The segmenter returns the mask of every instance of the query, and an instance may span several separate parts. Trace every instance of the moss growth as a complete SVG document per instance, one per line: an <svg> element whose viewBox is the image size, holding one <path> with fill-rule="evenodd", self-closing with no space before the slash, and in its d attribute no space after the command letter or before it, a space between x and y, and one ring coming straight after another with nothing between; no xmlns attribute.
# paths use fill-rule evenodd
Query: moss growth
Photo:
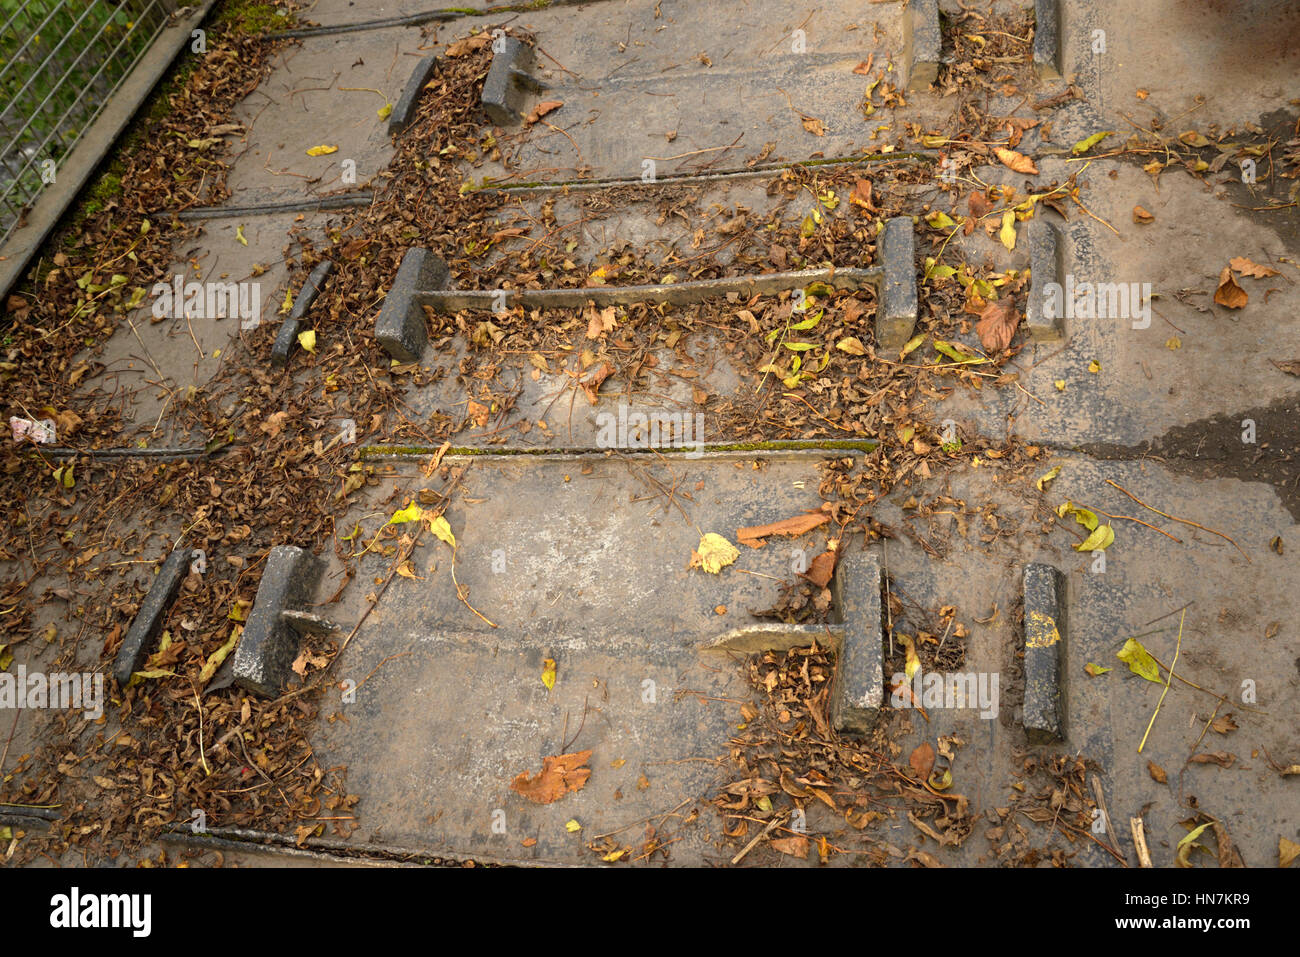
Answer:
<svg viewBox="0 0 1300 957"><path fill-rule="evenodd" d="M210 21L211 25L216 28L231 28L240 33L250 35L257 35L275 32L286 29L293 24L294 18L292 14L282 16L277 6L257 0L229 0L218 5Z"/></svg>

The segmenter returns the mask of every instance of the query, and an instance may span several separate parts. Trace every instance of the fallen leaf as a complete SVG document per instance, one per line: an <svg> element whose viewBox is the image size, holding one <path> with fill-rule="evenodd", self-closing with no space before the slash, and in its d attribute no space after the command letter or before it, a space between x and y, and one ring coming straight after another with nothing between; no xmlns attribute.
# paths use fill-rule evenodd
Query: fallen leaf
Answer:
<svg viewBox="0 0 1300 957"><path fill-rule="evenodd" d="M1214 752L1200 752L1191 756L1188 763L1215 764L1223 768L1229 768L1236 760L1236 755L1222 751Z"/></svg>
<svg viewBox="0 0 1300 957"><path fill-rule="evenodd" d="M783 854L802 859L806 858L809 850L809 843L807 837L800 835L795 835L790 837L770 840L770 844L772 848Z"/></svg>
<svg viewBox="0 0 1300 957"><path fill-rule="evenodd" d="M581 790L590 778L591 768L584 767L593 752L589 750L557 756L546 756L543 760L543 768L536 776L530 777L528 771L521 771L509 787L528 800L540 804L552 803L570 792Z"/></svg>
<svg viewBox="0 0 1300 957"><path fill-rule="evenodd" d="M308 329L299 333L297 337L299 343L306 352L314 354L316 349L316 335L315 330Z"/></svg>
<svg viewBox="0 0 1300 957"><path fill-rule="evenodd" d="M912 751L909 760L910 767L916 772L918 779L924 781L928 779L934 766L936 757L934 747L928 742L923 742Z"/></svg>
<svg viewBox="0 0 1300 957"><path fill-rule="evenodd" d="M1014 299L1006 298L989 303L981 312L976 328L982 346L988 353L999 353L1009 348L1022 318L1015 308Z"/></svg>
<svg viewBox="0 0 1300 957"><path fill-rule="evenodd" d="M1085 665L1085 672L1093 677L1097 677L1109 672L1114 669L1104 667L1091 662L1090 662Z"/></svg>
<svg viewBox="0 0 1300 957"><path fill-rule="evenodd" d="M550 658L545 658L543 664L543 671L541 677L542 682L548 691L553 690L556 680L556 662Z"/></svg>
<svg viewBox="0 0 1300 957"><path fill-rule="evenodd" d="M1091 135L1084 139L1074 144L1071 151L1075 156L1086 152L1110 135L1112 131L1102 131Z"/></svg>
<svg viewBox="0 0 1300 957"><path fill-rule="evenodd" d="M1179 867L1187 868L1192 867L1189 858L1192 849L1196 846L1195 841L1205 829L1209 827L1211 823L1205 823L1196 828L1180 841L1177 847L1177 857L1176 862Z"/></svg>
<svg viewBox="0 0 1300 957"><path fill-rule="evenodd" d="M1015 151L998 146L995 150L996 157L1005 165L1016 172L1027 174L1037 175L1039 171L1033 161L1028 157Z"/></svg>
<svg viewBox="0 0 1300 957"><path fill-rule="evenodd" d="M1134 223L1139 224L1148 224L1154 221L1154 215L1140 205L1136 205L1133 209L1132 214Z"/></svg>
<svg viewBox="0 0 1300 957"><path fill-rule="evenodd" d="M315 157L332 154L338 151L339 147L336 145L317 145L306 150L307 155Z"/></svg>
<svg viewBox="0 0 1300 957"><path fill-rule="evenodd" d="M543 117L559 109L564 105L562 101L542 101L536 105L526 118L526 123L530 125L536 123Z"/></svg>
<svg viewBox="0 0 1300 957"><path fill-rule="evenodd" d="M1234 281L1231 265L1223 269L1213 298L1215 303L1233 309L1240 309L1248 303L1248 294Z"/></svg>
<svg viewBox="0 0 1300 957"><path fill-rule="evenodd" d="M820 588L825 588L829 583L835 569L838 553L833 547L813 558L804 577Z"/></svg>
<svg viewBox="0 0 1300 957"><path fill-rule="evenodd" d="M738 549L722 536L715 533L705 533L696 549L692 554L689 567L701 569L708 573L718 574L722 568L732 564L739 555Z"/></svg>
<svg viewBox="0 0 1300 957"><path fill-rule="evenodd" d="M244 246L248 246L248 242L244 234L244 227L242 223L237 227L236 234L236 238L239 243Z"/></svg>
<svg viewBox="0 0 1300 957"><path fill-rule="evenodd" d="M1129 638L1117 656L1121 660L1126 662L1133 673L1148 680L1163 685L1159 675L1159 669L1155 661L1143 646L1134 638Z"/></svg>
<svg viewBox="0 0 1300 957"><path fill-rule="evenodd" d="M1296 859L1300 854L1300 844L1291 841L1284 837L1280 837L1278 851L1279 862L1278 864L1279 868L1289 867Z"/></svg>
<svg viewBox="0 0 1300 957"><path fill-rule="evenodd" d="M1264 278L1279 275L1278 270L1258 264L1245 257L1230 258L1230 267L1244 276L1255 278Z"/></svg>
<svg viewBox="0 0 1300 957"><path fill-rule="evenodd" d="M1214 731L1222 735L1226 735L1232 731L1237 730L1239 726L1236 723L1231 713L1220 716L1212 722L1211 727Z"/></svg>
<svg viewBox="0 0 1300 957"><path fill-rule="evenodd" d="M813 117L805 116L802 119L802 125L805 130L819 137L825 135L825 130L821 121Z"/></svg>
<svg viewBox="0 0 1300 957"><path fill-rule="evenodd" d="M1063 467L1058 465L1047 472L1036 480L1036 488L1040 491L1045 491L1047 486L1058 477Z"/></svg>
<svg viewBox="0 0 1300 957"><path fill-rule="evenodd" d="M446 56L454 58L460 57L484 48L491 43L493 37L488 33L484 32L472 36L459 39L450 44L446 50Z"/></svg>
<svg viewBox="0 0 1300 957"><path fill-rule="evenodd" d="M764 538L774 535L797 537L830 521L830 513L819 510L815 510L765 525L744 527L737 530L737 537L740 542L754 548L762 547Z"/></svg>
<svg viewBox="0 0 1300 957"><path fill-rule="evenodd" d="M1167 784L1167 773L1163 768L1152 761L1148 761L1147 769L1151 778L1158 783L1163 784Z"/></svg>

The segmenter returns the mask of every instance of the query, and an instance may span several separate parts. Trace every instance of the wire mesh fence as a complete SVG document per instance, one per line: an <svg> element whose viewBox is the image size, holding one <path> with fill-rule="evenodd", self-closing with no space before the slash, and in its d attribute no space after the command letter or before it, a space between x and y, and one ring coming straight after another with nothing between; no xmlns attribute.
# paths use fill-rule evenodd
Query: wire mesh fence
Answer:
<svg viewBox="0 0 1300 957"><path fill-rule="evenodd" d="M19 226L44 186L56 181L59 164L70 153L159 34L177 5L175 0L0 0L0 244Z"/></svg>

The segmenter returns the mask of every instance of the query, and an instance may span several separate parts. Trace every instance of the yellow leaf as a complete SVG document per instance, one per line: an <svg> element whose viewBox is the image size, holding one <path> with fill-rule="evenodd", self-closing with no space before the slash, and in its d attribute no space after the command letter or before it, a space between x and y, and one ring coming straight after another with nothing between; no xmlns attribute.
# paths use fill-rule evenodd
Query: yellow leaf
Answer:
<svg viewBox="0 0 1300 957"><path fill-rule="evenodd" d="M544 660L541 678L542 682L549 691L553 690L556 680L556 662L552 659L548 658Z"/></svg>
<svg viewBox="0 0 1300 957"><path fill-rule="evenodd" d="M1289 867L1294 860L1300 855L1300 845L1280 836L1278 850L1279 862L1278 864L1279 868Z"/></svg>
<svg viewBox="0 0 1300 957"><path fill-rule="evenodd" d="M294 297L290 288L286 288L284 299L279 310L279 314L285 314L291 311L294 301Z"/></svg>
<svg viewBox="0 0 1300 957"><path fill-rule="evenodd" d="M916 349L922 345L926 337L926 333L921 333L911 338L904 346L900 353L900 360L904 358Z"/></svg>
<svg viewBox="0 0 1300 957"><path fill-rule="evenodd" d="M1096 677L1109 672L1111 669L1090 662L1085 665L1085 671L1091 676Z"/></svg>
<svg viewBox="0 0 1300 957"><path fill-rule="evenodd" d="M306 150L307 155L314 157L331 154L338 151L338 145L317 145Z"/></svg>
<svg viewBox="0 0 1300 957"><path fill-rule="evenodd" d="M575 819L571 819L565 823L566 830L571 833L575 833L581 830L581 824Z"/></svg>
<svg viewBox="0 0 1300 957"><path fill-rule="evenodd" d="M1104 550L1115 541L1113 527L1107 524L1098 526L1088 537L1085 541L1074 546L1075 550L1081 552L1090 552Z"/></svg>
<svg viewBox="0 0 1300 957"><path fill-rule="evenodd" d="M1066 381L1062 379L1057 379L1059 380L1054 380L1054 385L1057 391L1064 391L1066 387Z"/></svg>
<svg viewBox="0 0 1300 957"><path fill-rule="evenodd" d="M443 515L436 516L438 517L428 519L428 526L431 532L438 538L455 549L456 541L449 524Z"/></svg>
<svg viewBox="0 0 1300 957"><path fill-rule="evenodd" d="M316 334L314 330L306 330L299 333L297 339L304 350L310 353L315 353L316 345Z"/></svg>
<svg viewBox="0 0 1300 957"><path fill-rule="evenodd" d="M1177 847L1177 857L1176 862L1179 867L1187 868L1192 867L1189 859L1196 840L1213 822L1208 822L1201 825L1190 832L1179 843Z"/></svg>
<svg viewBox="0 0 1300 957"><path fill-rule="evenodd" d="M247 247L248 242L244 235L244 228L242 224L237 227L236 238L238 242Z"/></svg>
<svg viewBox="0 0 1300 957"><path fill-rule="evenodd" d="M909 683L921 666L912 637L905 635L898 635L899 640L904 646L906 655L905 668L905 673Z"/></svg>
<svg viewBox="0 0 1300 957"><path fill-rule="evenodd" d="M1148 680L1162 685L1157 664L1141 643L1130 637L1117 655L1119 659L1126 662L1133 673Z"/></svg>
<svg viewBox="0 0 1300 957"><path fill-rule="evenodd" d="M1072 148L1072 153L1076 155L1086 152L1110 135L1112 131L1104 131L1094 134L1074 144Z"/></svg>
<svg viewBox="0 0 1300 957"><path fill-rule="evenodd" d="M1097 374L1101 371L1101 365L1099 361L1094 359L1089 364L1088 369L1090 373Z"/></svg>
<svg viewBox="0 0 1300 957"><path fill-rule="evenodd" d="M237 625L232 628L230 639L211 655L204 664L200 672L199 681L200 686L205 686L215 674L217 670L235 648L242 633L242 626Z"/></svg>
<svg viewBox="0 0 1300 957"><path fill-rule="evenodd" d="M1039 491L1045 491L1047 486L1060 474L1062 467L1058 465L1036 480L1036 486Z"/></svg>
<svg viewBox="0 0 1300 957"><path fill-rule="evenodd" d="M377 111L378 116L381 120L386 119L391 115L393 108L392 103L387 103Z"/></svg>
<svg viewBox="0 0 1300 957"><path fill-rule="evenodd" d="M1002 243L1009 251L1014 249L1016 244L1015 213L1011 210L1007 210L1003 212L1002 223L999 233L999 238Z"/></svg>
<svg viewBox="0 0 1300 957"><path fill-rule="evenodd" d="M836 348L851 355L858 356L864 356L866 351L864 346L858 338L854 337L847 337L837 342Z"/></svg>
<svg viewBox="0 0 1300 957"><path fill-rule="evenodd" d="M738 549L722 536L715 533L706 533L701 539L696 551L692 553L690 568L700 568L710 574L718 574L722 568L732 564L739 555Z"/></svg>

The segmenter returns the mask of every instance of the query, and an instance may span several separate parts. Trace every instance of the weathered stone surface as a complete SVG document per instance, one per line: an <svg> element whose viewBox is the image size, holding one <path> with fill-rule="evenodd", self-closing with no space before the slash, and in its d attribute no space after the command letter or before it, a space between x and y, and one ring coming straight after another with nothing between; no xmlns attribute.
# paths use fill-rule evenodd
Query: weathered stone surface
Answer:
<svg viewBox="0 0 1300 957"><path fill-rule="evenodd" d="M832 709L832 722L838 731L865 734L874 723L883 704L883 637L881 592L883 581L880 560L873 551L860 550L846 555L840 560L832 580L834 606L839 609L844 635L838 653Z"/></svg>
<svg viewBox="0 0 1300 957"><path fill-rule="evenodd" d="M121 686L125 686L133 673L142 669L148 657L152 652L162 624L190 567L191 557L190 549L179 544L166 558L148 591L142 604L124 638L114 662L113 676Z"/></svg>
<svg viewBox="0 0 1300 957"><path fill-rule="evenodd" d="M913 226L910 217L899 216L887 221L878 241L878 248L882 271L876 320L876 336L878 344L889 349L901 348L912 336L918 314L918 299Z"/></svg>
<svg viewBox="0 0 1300 957"><path fill-rule="evenodd" d="M442 289L448 280L448 267L443 260L426 249L416 247L406 252L376 320L375 335L378 342L392 357L402 362L417 362L427 342L427 334L423 310L414 297L417 290Z"/></svg>
<svg viewBox="0 0 1300 957"><path fill-rule="evenodd" d="M417 63L399 99L390 114L387 130L390 137L404 130L411 121L421 92L430 79L439 59L436 53L428 56Z"/></svg>
<svg viewBox="0 0 1300 957"><path fill-rule="evenodd" d="M283 612L301 608L311 599L325 565L309 552L295 546L276 546L270 551L256 597L233 658L234 683L245 690L264 696L278 695L288 677L299 646L298 632L285 618Z"/></svg>
<svg viewBox="0 0 1300 957"><path fill-rule="evenodd" d="M1061 284L1062 272L1061 241L1057 229L1052 223L1036 218L1026 225L1030 248L1031 282L1025 317L1025 325L1031 337L1038 341L1052 341L1061 339L1064 334L1062 288Z"/></svg>
<svg viewBox="0 0 1300 957"><path fill-rule="evenodd" d="M517 38L505 36L494 39L494 56L483 86L481 100L483 108L489 119L495 125L504 126L518 121L522 115L522 104L524 89L539 88L540 84L526 73L526 64L531 58L531 49Z"/></svg>
<svg viewBox="0 0 1300 957"><path fill-rule="evenodd" d="M330 259L318 264L309 275L298 295L289 313L282 324L272 349L272 364L277 367L283 367L287 362L307 313L319 294L325 281L334 266Z"/></svg>
<svg viewBox="0 0 1300 957"><path fill-rule="evenodd" d="M1035 32L1033 42L1033 56L1035 68L1041 80L1061 78L1060 53L1060 19L1059 0L1035 0Z"/></svg>
<svg viewBox="0 0 1300 957"><path fill-rule="evenodd" d="M938 0L909 0L904 16L904 57L907 75L906 80L907 89L913 91L926 89L937 80L940 62L941 40Z"/></svg>
<svg viewBox="0 0 1300 957"><path fill-rule="evenodd" d="M777 294L803 288L814 281L824 283L836 289L854 289L882 281L882 270L850 268L814 269L668 283L621 286L508 290L504 303L508 307L521 305L527 308L580 308L589 302L598 306L651 302L686 305L729 295L747 298L762 294ZM440 312L494 309L501 293L491 290L443 290L426 292L422 290L416 297L417 303L428 305ZM915 294L913 277L913 304Z"/></svg>
<svg viewBox="0 0 1300 957"><path fill-rule="evenodd" d="M1022 722L1028 739L1032 744L1048 744L1062 741L1065 737L1065 696L1064 681L1066 625L1065 586L1063 575L1052 566L1034 563L1026 566L1024 574L1024 667L1025 685Z"/></svg>

